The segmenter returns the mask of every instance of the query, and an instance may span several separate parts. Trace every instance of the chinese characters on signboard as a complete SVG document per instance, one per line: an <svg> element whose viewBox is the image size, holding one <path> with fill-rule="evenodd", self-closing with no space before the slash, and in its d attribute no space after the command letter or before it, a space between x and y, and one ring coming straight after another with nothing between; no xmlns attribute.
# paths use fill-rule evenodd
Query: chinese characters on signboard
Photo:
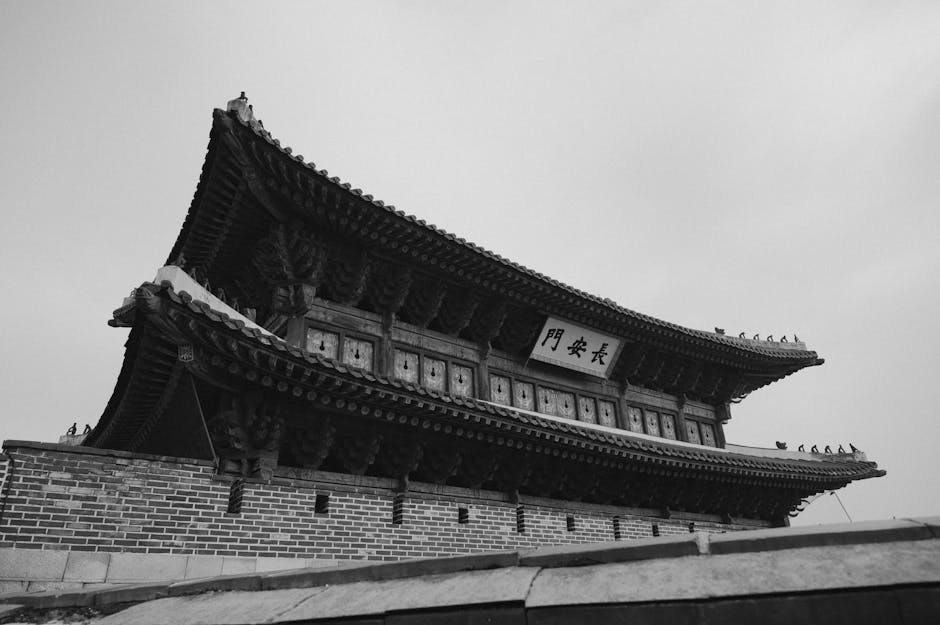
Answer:
<svg viewBox="0 0 940 625"><path fill-rule="evenodd" d="M537 340L530 357L534 359L590 374L598 377L607 378L619 350L620 339L558 319L549 316Z"/></svg>

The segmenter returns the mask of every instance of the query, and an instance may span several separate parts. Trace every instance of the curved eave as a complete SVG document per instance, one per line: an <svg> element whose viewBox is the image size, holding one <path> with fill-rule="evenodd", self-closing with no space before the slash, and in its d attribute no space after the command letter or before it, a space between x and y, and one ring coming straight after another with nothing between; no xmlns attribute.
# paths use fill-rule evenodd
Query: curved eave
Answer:
<svg viewBox="0 0 940 625"><path fill-rule="evenodd" d="M165 264L170 264L176 261L180 256L186 243L192 235L197 218L201 215L199 208L203 203L209 183L210 175L220 148L219 134L223 131L223 127L217 123L217 110L210 131L207 151L194 196L177 239L172 248Z"/></svg>
<svg viewBox="0 0 940 625"><path fill-rule="evenodd" d="M214 207L206 206L204 200L214 182L213 169L228 167L233 175L241 175L241 163L251 159L251 150L243 149L243 154L231 154L232 145L251 146L273 160L265 168L266 175L279 176L279 185L307 197L305 202L292 202L293 210L308 218L314 217L307 205L316 201L301 180L326 186L355 204L386 231L402 232L402 236L415 246L431 240L470 265L482 263L509 285L502 292L518 295L520 286L547 294L557 309L575 319L582 319L603 330L614 330L622 336L646 337L674 345L687 354L710 354L719 361L733 362L745 372L753 371L781 378L801 368L822 364L815 351L780 347L781 343L763 344L685 327L655 318L620 306L610 300L591 295L512 261L380 201L307 162L284 147L256 122L249 124L218 109L214 111L207 156L194 198L178 238L167 260L172 263L186 250L218 249L227 243L213 239L224 235L209 222L233 219L231 215L212 215L212 211L232 211L231 202L223 202ZM224 132L236 140L228 145L222 139ZM234 248L243 245L244 239L229 242ZM219 157L224 149L226 157Z"/></svg>
<svg viewBox="0 0 940 625"><path fill-rule="evenodd" d="M462 422L470 426L545 445L570 449L573 456L609 457L676 470L695 470L765 479L793 480L819 485L820 489L840 486L852 481L882 475L875 463L841 458L825 461L790 460L777 458L765 458L718 449L659 440L573 421L566 421L536 414L528 414L475 399L452 396L347 367L339 363L298 349L194 300L185 292L177 293L166 283L162 285L143 285L149 297L159 298L164 304L151 313L202 348L220 369L238 369L249 383L259 383L296 398L318 399L341 398L346 406L369 402L405 414ZM149 366L140 363L151 355L129 347L125 366L111 402L91 440L96 444L103 442L99 430L115 429L115 419L127 419L128 410L119 409L127 397L142 390L130 388L136 369L149 370ZM139 315L134 331L139 334L142 322ZM119 436L112 434L108 441L118 440Z"/></svg>
<svg viewBox="0 0 940 625"><path fill-rule="evenodd" d="M137 314L124 349L125 355L121 370L111 396L98 422L83 444L92 447L132 450L134 440L144 428L152 427L152 419L166 404L168 396L182 368L177 363L175 346L160 336L154 327L144 322ZM122 311L126 318L128 311Z"/></svg>

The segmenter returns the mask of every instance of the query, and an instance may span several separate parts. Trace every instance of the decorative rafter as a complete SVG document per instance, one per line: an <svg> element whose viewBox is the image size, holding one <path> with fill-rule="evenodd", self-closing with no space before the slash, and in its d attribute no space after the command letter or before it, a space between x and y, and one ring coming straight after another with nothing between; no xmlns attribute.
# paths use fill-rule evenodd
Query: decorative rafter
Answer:
<svg viewBox="0 0 940 625"><path fill-rule="evenodd" d="M502 349L512 354L518 354L531 347L535 341L542 327L545 317L533 309L509 306L505 319L494 342Z"/></svg>
<svg viewBox="0 0 940 625"><path fill-rule="evenodd" d="M424 328L436 317L447 292L448 288L447 283L433 276L415 276L414 283L407 296L402 308L403 318L413 325Z"/></svg>
<svg viewBox="0 0 940 625"><path fill-rule="evenodd" d="M363 475L374 462L381 446L383 437L375 428L365 428L353 434L351 433L342 435L337 442L335 450L339 460L347 472L356 475Z"/></svg>
<svg viewBox="0 0 940 625"><path fill-rule="evenodd" d="M446 444L441 441L426 446L421 463L418 469L418 474L422 479L435 484L444 484L458 471L462 458L459 448Z"/></svg>
<svg viewBox="0 0 940 625"><path fill-rule="evenodd" d="M224 469L250 476L258 476L266 480L271 479L276 464L284 422L281 410L282 404L274 398L268 397L257 388L250 388L241 394L223 393L218 413L208 424L209 432L217 452L225 464Z"/></svg>
<svg viewBox="0 0 940 625"><path fill-rule="evenodd" d="M468 330L474 341L483 346L489 346L491 341L499 334L507 315L508 310L507 303L504 298L492 297L477 307L468 325Z"/></svg>
<svg viewBox="0 0 940 625"><path fill-rule="evenodd" d="M385 314L396 314L403 304L410 288L412 279L412 271L410 266L396 263L381 259L374 259L368 281L367 292L367 297L376 311Z"/></svg>
<svg viewBox="0 0 940 625"><path fill-rule="evenodd" d="M365 293L372 264L372 260L367 252L363 250L357 250L343 246L334 246L328 261L325 284L329 297L340 303L354 306L358 304Z"/></svg>
<svg viewBox="0 0 940 625"><path fill-rule="evenodd" d="M446 334L456 335L467 327L476 309L482 301L482 297L479 293L469 289L455 290L449 289L440 307L436 320L438 327Z"/></svg>
<svg viewBox="0 0 940 625"><path fill-rule="evenodd" d="M288 224L281 222L274 225L266 236L257 244L252 260L252 265L271 291L270 307L272 312L301 317L312 307L317 288L323 279L327 256L325 244L306 231L298 221Z"/></svg>
<svg viewBox="0 0 940 625"><path fill-rule="evenodd" d="M462 485L472 488L479 488L491 479L497 466L497 458L494 450L485 446L473 446L463 451L462 460L457 476Z"/></svg>
<svg viewBox="0 0 940 625"><path fill-rule="evenodd" d="M307 469L318 470L331 451L335 438L336 428L328 417L317 420L312 426L291 428L288 433L286 440L291 457L297 465Z"/></svg>
<svg viewBox="0 0 940 625"><path fill-rule="evenodd" d="M424 450L424 442L418 438L408 438L398 437L392 438L386 437L377 461L381 467L384 474L394 477L406 483L411 475L419 466Z"/></svg>

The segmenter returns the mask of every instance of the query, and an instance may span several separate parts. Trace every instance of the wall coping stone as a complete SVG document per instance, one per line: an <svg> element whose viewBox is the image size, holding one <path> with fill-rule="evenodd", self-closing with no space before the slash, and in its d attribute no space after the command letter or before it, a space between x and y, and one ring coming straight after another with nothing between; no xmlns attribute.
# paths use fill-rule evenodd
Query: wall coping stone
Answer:
<svg viewBox="0 0 940 625"><path fill-rule="evenodd" d="M132 584L94 591L93 606L102 607L122 603L137 603L150 601L168 596L170 582L161 582L163 583Z"/></svg>
<svg viewBox="0 0 940 625"><path fill-rule="evenodd" d="M314 587L374 580L374 568L378 565L371 561L352 561L354 562L343 563L334 568L312 570L302 570L294 569L269 573L261 577L261 585L263 590L279 590Z"/></svg>
<svg viewBox="0 0 940 625"><path fill-rule="evenodd" d="M931 539L934 535L925 523L912 520L887 520L885 521L870 521L805 527L796 532L791 528L777 528L713 535L708 537L708 551L712 554L740 553L823 546L879 543L908 540Z"/></svg>
<svg viewBox="0 0 940 625"><path fill-rule="evenodd" d="M109 449L88 447L79 445L65 445L53 443L19 440L4 440L1 447L7 452L13 449L21 448L81 455L91 455L131 459L138 459L151 461L212 467L214 463L208 460L131 452Z"/></svg>
<svg viewBox="0 0 940 625"><path fill-rule="evenodd" d="M708 534L697 532L693 534L655 538L634 539L627 541L611 541L607 542L557 546L538 548L522 553L519 558L519 565L548 568L584 566L605 563L669 558L699 555L707 550Z"/></svg>

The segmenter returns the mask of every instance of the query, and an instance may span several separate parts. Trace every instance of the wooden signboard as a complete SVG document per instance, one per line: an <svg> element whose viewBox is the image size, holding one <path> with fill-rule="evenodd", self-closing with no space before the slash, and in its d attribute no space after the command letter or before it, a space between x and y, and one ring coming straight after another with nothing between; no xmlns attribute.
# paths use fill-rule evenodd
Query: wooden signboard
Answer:
<svg viewBox="0 0 940 625"><path fill-rule="evenodd" d="M597 377L608 378L621 346L621 341L614 337L553 317L548 317L531 353L530 358L586 373Z"/></svg>

